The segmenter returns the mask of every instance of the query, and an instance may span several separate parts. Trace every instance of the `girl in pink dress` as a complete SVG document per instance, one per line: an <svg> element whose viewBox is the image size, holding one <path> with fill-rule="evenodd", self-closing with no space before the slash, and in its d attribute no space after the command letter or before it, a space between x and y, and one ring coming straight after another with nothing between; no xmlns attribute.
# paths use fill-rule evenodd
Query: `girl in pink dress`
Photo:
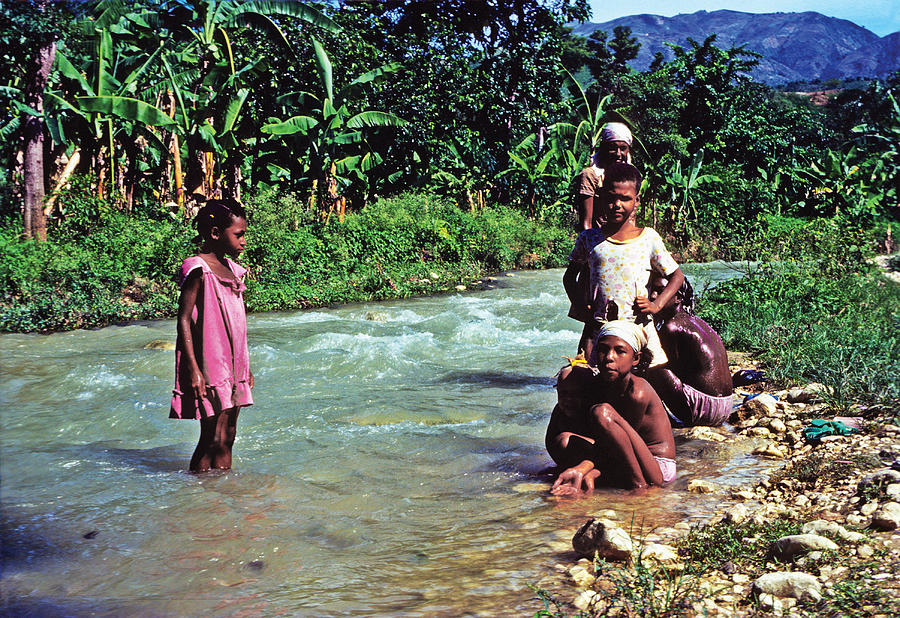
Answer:
<svg viewBox="0 0 900 618"><path fill-rule="evenodd" d="M245 211L241 205L231 200L209 200L196 216L195 222L202 244L199 254L183 261L179 277L181 290L177 323L176 376L169 418L200 420L200 438L190 463L191 472L202 472L211 468L230 469L238 415L241 406L253 405L251 390L255 381L249 366L245 305L243 299L245 269L225 256L236 257L244 250L247 224Z"/></svg>

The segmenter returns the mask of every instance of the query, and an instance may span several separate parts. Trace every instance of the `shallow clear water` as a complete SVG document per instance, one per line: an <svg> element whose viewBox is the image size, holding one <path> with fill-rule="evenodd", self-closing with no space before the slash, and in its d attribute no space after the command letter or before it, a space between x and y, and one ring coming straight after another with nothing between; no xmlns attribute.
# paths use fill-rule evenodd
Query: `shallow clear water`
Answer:
<svg viewBox="0 0 900 618"><path fill-rule="evenodd" d="M689 479L714 475L721 485L736 485L758 475L763 465L743 453L679 443L679 477L673 487L639 499L608 490L581 501L560 501L547 497L544 471L551 463L543 448L543 432L554 402L553 375L578 342L579 324L565 317L567 307L559 270L499 276L494 290L303 312L258 314L248 318L256 404L241 412L233 471L195 476L185 471L199 431L197 422L167 419L175 353L143 347L155 339L175 340L174 321L161 321L44 336L0 335L0 473L2 477L2 592L7 611L40 615L275 615L462 615L530 615L540 607L528 586L548 574L561 556L550 545L571 535L588 515L610 508L647 529L685 519L703 520L722 497L687 494L683 489ZM737 272L720 263L685 267L698 289Z"/></svg>

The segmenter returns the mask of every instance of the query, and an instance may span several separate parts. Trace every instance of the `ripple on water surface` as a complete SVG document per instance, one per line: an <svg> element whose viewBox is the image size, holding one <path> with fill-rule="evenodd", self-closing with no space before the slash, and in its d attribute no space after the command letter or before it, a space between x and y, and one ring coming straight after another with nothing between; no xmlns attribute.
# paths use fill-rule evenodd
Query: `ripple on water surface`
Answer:
<svg viewBox="0 0 900 618"><path fill-rule="evenodd" d="M679 477L673 487L639 499L611 490L577 502L548 498L543 433L555 398L553 375L575 346L581 329L565 316L568 306L559 270L516 274L496 290L302 312L259 314L249 318L256 405L240 412L234 471L196 476L184 472L197 438L197 422L167 420L173 373L173 352L143 347L153 340L175 340L173 320L46 336L0 336L0 423L4 591L25 613L258 614L458 615L469 610L494 615L531 615L540 608L528 586L552 572L553 563L567 559L554 543L567 540L585 518L611 507L625 525L656 526L684 518L702 521L728 489L765 468L745 451L716 450L679 442ZM687 495L682 486L702 476L722 484L721 494Z"/></svg>

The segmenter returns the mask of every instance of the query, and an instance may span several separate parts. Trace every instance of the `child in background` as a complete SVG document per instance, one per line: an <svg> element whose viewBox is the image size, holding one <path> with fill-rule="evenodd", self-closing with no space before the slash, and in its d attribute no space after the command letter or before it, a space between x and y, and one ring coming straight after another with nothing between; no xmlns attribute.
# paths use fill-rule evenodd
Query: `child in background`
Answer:
<svg viewBox="0 0 900 618"><path fill-rule="evenodd" d="M601 197L605 220L601 228L591 228L580 233L570 257L570 263L563 277L563 283L570 302L581 307L579 312L593 317L586 324L578 348L591 365L592 344L597 328L607 320L624 319L639 323L644 328L653 357L653 366L665 363L666 357L660 345L657 333L652 323L652 316L668 303L683 283L684 277L678 265L671 256L657 233L651 228L638 228L634 222L636 209L640 202L641 173L629 163L614 162L605 171ZM666 276L669 282L652 302L646 297L651 270ZM577 282L578 274L586 264L590 269L590 278L587 299L580 295Z"/></svg>
<svg viewBox="0 0 900 618"><path fill-rule="evenodd" d="M558 403L551 416L546 436L546 446L550 455L562 470L550 489L554 495L578 495L592 491L599 480L606 484L614 483L635 489L644 489L651 485L661 486L672 481L676 475L674 438L663 404L649 383L631 372L642 362L646 365L649 361L644 329L630 321L618 320L605 323L599 331L595 348L597 367L578 364L563 369L557 379Z"/></svg>
<svg viewBox="0 0 900 618"><path fill-rule="evenodd" d="M591 158L591 164L577 175L573 183L575 197L576 223L576 231L580 234L583 230L601 226L603 215L599 197L602 190L605 168L616 162L624 162L631 163L631 148L633 137L627 125L615 121L602 125L600 132L600 140ZM578 298L586 298L589 290L590 273L586 263L577 276L576 285ZM589 324L593 321L589 313L585 314L583 310L586 301L571 304L568 315L574 319Z"/></svg>
<svg viewBox="0 0 900 618"><path fill-rule="evenodd" d="M631 163L631 147L634 138L627 125L615 121L602 125L596 150L591 158L591 164L577 175L574 182L575 204L577 216L576 228L579 233L584 230L599 226L600 212L595 212L595 201L601 191L606 167L615 162Z"/></svg>
<svg viewBox="0 0 900 618"><path fill-rule="evenodd" d="M198 254L185 260L181 267L179 278L181 290L177 323L176 364L175 387L171 403L170 418L200 420L200 437L190 463L191 472L203 472L211 468L230 469L238 415L242 406L252 405L253 375L250 371L245 308L243 298L245 269L225 256L236 257L244 250L247 225L246 214L242 206L231 200L209 200L194 219L202 245Z"/></svg>

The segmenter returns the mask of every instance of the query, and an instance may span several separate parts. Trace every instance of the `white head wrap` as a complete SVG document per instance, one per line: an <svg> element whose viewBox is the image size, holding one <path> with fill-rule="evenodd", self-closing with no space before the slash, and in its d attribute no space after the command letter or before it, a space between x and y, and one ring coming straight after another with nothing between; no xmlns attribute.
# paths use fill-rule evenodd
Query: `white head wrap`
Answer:
<svg viewBox="0 0 900 618"><path fill-rule="evenodd" d="M639 353L643 347L647 346L647 337L642 327L628 320L615 320L604 323L598 332L597 339L610 335L618 337L626 342L634 349L635 353Z"/></svg>
<svg viewBox="0 0 900 618"><path fill-rule="evenodd" d="M633 137L631 132L627 125L617 122L609 122L601 127L600 142L622 141L627 143L629 147L632 145Z"/></svg>

